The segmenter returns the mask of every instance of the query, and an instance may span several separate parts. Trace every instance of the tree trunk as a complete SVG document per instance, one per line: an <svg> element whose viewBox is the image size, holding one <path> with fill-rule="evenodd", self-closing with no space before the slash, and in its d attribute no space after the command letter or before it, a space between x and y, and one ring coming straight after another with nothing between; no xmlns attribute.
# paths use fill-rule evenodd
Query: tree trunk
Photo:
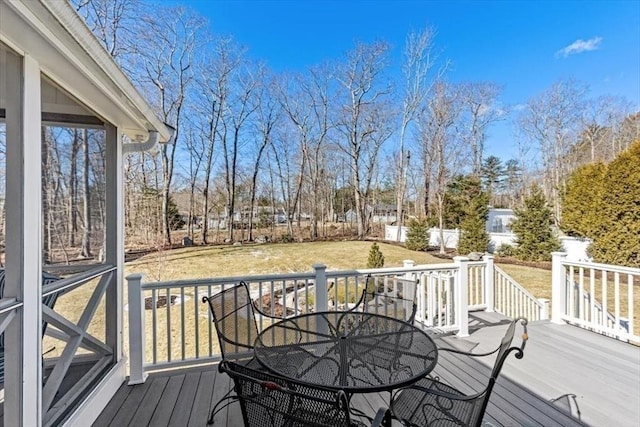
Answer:
<svg viewBox="0 0 640 427"><path fill-rule="evenodd" d="M91 203L89 179L90 168L89 167L89 154L88 133L87 129L83 129L83 134L82 146L83 154L83 208L84 224L82 238L81 255L86 258L92 257L90 235L92 226L91 215L91 211L90 207Z"/></svg>

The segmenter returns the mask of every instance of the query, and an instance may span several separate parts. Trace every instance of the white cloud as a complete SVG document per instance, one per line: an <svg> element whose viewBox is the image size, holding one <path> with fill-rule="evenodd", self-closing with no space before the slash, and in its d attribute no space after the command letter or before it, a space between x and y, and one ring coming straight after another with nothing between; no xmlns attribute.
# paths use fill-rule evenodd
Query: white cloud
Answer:
<svg viewBox="0 0 640 427"><path fill-rule="evenodd" d="M567 57L567 56L584 52L589 51L597 50L600 46L602 39L601 37L595 37L588 40L579 39L575 41L569 45L560 50L555 53L556 57Z"/></svg>

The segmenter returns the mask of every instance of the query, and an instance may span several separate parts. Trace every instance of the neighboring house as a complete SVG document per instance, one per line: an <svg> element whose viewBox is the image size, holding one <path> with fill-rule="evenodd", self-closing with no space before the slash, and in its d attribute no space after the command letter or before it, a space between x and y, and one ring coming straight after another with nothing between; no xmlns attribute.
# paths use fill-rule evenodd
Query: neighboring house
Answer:
<svg viewBox="0 0 640 427"><path fill-rule="evenodd" d="M374 205L367 205L365 209L368 216L373 223L383 223L388 224L396 222L397 218L396 206L388 204L376 204ZM346 222L351 222L355 223L357 220L357 213L354 209L349 209L344 216Z"/></svg>
<svg viewBox="0 0 640 427"><path fill-rule="evenodd" d="M486 228L487 232L492 233L511 233L510 226L511 223L515 217L515 213L512 209L500 208L491 208L490 207L486 224Z"/></svg>

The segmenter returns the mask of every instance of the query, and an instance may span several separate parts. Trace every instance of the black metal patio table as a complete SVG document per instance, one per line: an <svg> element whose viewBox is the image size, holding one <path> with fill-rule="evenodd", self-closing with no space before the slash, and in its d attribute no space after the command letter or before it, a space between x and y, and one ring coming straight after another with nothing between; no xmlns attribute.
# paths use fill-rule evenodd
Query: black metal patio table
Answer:
<svg viewBox="0 0 640 427"><path fill-rule="evenodd" d="M400 320L373 313L351 312L321 312L306 314L286 319L268 327L256 339L254 352L257 359L265 368L282 376L316 385L342 390L347 394L388 391L409 385L431 372L437 361L437 347L431 338L420 328Z"/></svg>

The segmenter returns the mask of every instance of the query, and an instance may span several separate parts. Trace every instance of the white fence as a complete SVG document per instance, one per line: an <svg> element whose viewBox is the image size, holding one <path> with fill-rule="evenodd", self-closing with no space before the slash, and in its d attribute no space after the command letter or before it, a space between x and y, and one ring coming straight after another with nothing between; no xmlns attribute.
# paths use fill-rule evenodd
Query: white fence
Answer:
<svg viewBox="0 0 640 427"><path fill-rule="evenodd" d="M439 247L442 240L446 249L453 249L457 248L458 243L460 236L460 230L456 229L444 229L441 236L439 228L430 228L428 231L428 245L431 247ZM512 233L501 233L489 232L490 241L488 250L492 253L496 250L503 244L515 245L515 235ZM385 225L385 235L384 239L388 241L397 241L397 234L398 226ZM407 227L401 227L400 242L406 242L406 237Z"/></svg>

